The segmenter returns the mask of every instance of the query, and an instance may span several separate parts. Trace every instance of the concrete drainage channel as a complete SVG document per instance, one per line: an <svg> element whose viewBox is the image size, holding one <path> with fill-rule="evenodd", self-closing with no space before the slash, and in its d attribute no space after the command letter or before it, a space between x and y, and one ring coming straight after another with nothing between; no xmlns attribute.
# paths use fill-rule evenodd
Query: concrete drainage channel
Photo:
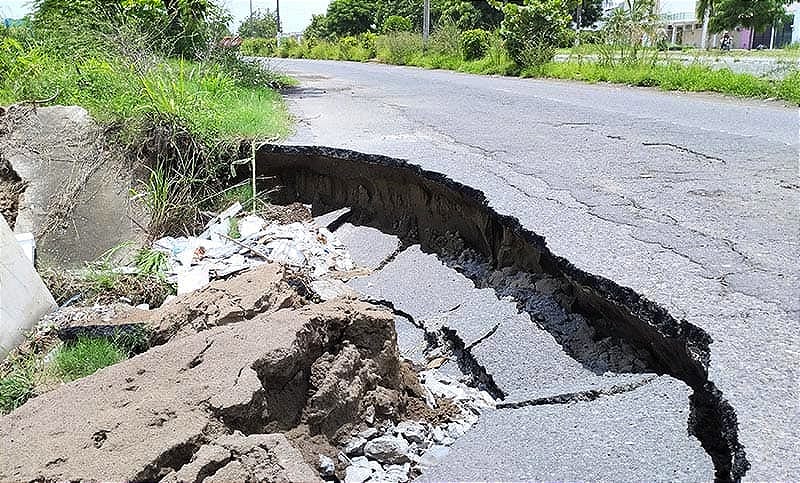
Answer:
<svg viewBox="0 0 800 483"><path fill-rule="evenodd" d="M351 238L351 250L373 263L374 272L349 282L364 298L393 308L401 350L439 361L441 370L497 397L497 410L482 416L476 425L454 444L449 455L422 477L433 479L504 479L525 477L594 479L613 474L616 479L709 479L711 470L719 481L740 479L750 467L738 438L736 413L708 376L710 336L687 321L675 319L660 306L607 279L583 271L550 252L541 236L522 227L517 219L496 213L479 191L397 159L327 148L267 145L257 151L257 175L276 179L275 201L282 204L297 201L312 204L315 214L330 213L325 221L343 239ZM571 466L587 467L572 474L547 474L572 458ZM630 468L603 468L627 460Z"/></svg>

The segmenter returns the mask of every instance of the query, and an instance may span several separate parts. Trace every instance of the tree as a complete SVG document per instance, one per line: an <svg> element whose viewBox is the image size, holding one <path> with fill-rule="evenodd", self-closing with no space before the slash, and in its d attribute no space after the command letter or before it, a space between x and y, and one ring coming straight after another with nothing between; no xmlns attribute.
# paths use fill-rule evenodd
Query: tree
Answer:
<svg viewBox="0 0 800 483"><path fill-rule="evenodd" d="M715 31L730 30L740 26L758 30L764 29L770 26L785 15L785 7L789 2L785 0L716 0L714 7L715 11L710 21L711 29Z"/></svg>
<svg viewBox="0 0 800 483"><path fill-rule="evenodd" d="M333 0L329 5L326 16L326 22L328 30L333 34L339 36L351 36L370 31L375 29L375 0Z"/></svg>
<svg viewBox="0 0 800 483"><path fill-rule="evenodd" d="M325 14L314 14L308 27L304 30L303 35L304 38L310 40L323 40L330 37L330 33L327 26L327 19Z"/></svg>
<svg viewBox="0 0 800 483"><path fill-rule="evenodd" d="M244 20L238 28L238 35L244 38L273 38L277 36L278 28L276 14L267 8L266 10L258 10Z"/></svg>
<svg viewBox="0 0 800 483"><path fill-rule="evenodd" d="M522 68L531 67L537 68L552 60L556 47L562 40L569 27L570 19L566 4L561 0L524 0L524 5L510 3L502 5L502 9L504 16L501 26L501 34L505 41L508 52L512 59Z"/></svg>
<svg viewBox="0 0 800 483"><path fill-rule="evenodd" d="M602 17L603 11L603 0L571 0L567 3L570 10L573 23L580 28L585 27L589 27L595 24ZM580 6L580 15L578 9Z"/></svg>

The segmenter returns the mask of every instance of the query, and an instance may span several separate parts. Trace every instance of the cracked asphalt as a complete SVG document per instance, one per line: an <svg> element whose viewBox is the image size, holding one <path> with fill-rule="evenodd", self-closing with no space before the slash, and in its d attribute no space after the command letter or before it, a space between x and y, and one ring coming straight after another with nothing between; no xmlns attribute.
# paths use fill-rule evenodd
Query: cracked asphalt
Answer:
<svg viewBox="0 0 800 483"><path fill-rule="evenodd" d="M550 249L583 269L628 286L708 332L713 339L709 377L737 411L741 439L752 467L746 480L790 480L800 474L796 447L800 439L800 343L799 245L798 110L777 103L671 93L614 86L482 76L374 64L271 59L270 65L296 77L302 84L286 95L299 127L288 143L331 146L403 158L483 191L496 211L516 216L528 228L546 237Z"/></svg>

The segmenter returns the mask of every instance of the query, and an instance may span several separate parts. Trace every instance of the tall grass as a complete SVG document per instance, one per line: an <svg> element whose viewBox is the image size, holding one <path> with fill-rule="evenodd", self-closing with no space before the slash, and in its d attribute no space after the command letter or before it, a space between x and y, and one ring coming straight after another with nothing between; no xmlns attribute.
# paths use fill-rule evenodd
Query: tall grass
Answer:
<svg viewBox="0 0 800 483"><path fill-rule="evenodd" d="M57 352L54 361L55 366L62 380L67 382L88 376L103 368L124 360L127 356L121 348L111 340L104 338L95 338L81 337L76 342L64 346Z"/></svg>

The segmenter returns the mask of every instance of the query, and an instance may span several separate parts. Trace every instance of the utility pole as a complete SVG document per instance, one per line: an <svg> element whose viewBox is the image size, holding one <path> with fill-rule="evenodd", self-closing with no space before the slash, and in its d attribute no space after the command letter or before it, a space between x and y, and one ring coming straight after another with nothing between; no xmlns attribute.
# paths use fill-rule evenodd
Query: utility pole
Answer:
<svg viewBox="0 0 800 483"><path fill-rule="evenodd" d="M430 32L430 0L424 0L423 23L423 47L427 49L428 40Z"/></svg>
<svg viewBox="0 0 800 483"><path fill-rule="evenodd" d="M253 9L252 0L249 1L249 7L250 17L252 20L253 14Z"/></svg>
<svg viewBox="0 0 800 483"><path fill-rule="evenodd" d="M706 49L707 45L708 36L708 32L710 17L710 1L707 7L704 12L704 16L703 20L701 44L700 46L701 50Z"/></svg>
<svg viewBox="0 0 800 483"><path fill-rule="evenodd" d="M277 29L278 33L282 33L282 29L280 17L280 0L276 0L276 13Z"/></svg>
<svg viewBox="0 0 800 483"><path fill-rule="evenodd" d="M576 13L576 31L575 44L576 46L580 44L580 37L582 18L583 0L579 0L578 3Z"/></svg>

